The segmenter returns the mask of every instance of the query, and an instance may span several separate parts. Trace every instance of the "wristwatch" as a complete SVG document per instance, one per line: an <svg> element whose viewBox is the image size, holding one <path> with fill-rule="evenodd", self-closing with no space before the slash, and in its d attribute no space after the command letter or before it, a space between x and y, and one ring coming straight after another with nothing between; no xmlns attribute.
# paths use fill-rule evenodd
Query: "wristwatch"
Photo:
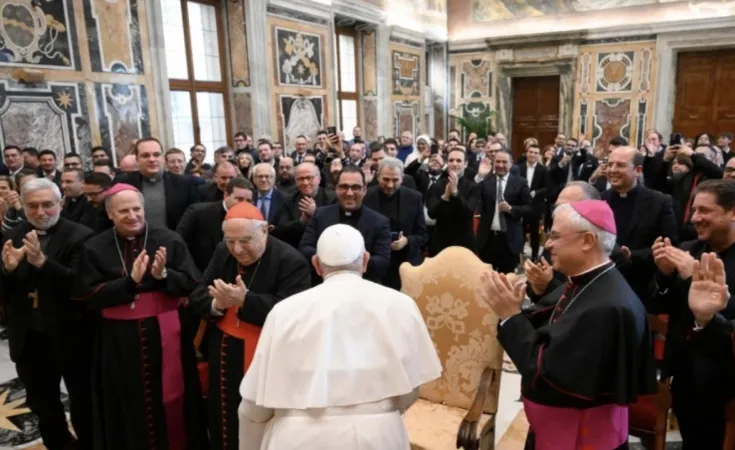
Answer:
<svg viewBox="0 0 735 450"><path fill-rule="evenodd" d="M164 268L160 277L159 280L165 280L167 277L167 272L166 268Z"/></svg>

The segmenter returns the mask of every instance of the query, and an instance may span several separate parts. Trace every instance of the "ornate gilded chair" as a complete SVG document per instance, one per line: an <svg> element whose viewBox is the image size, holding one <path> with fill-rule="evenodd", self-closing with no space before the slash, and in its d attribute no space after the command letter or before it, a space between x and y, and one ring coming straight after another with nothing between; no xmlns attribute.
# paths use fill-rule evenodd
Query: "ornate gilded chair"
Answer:
<svg viewBox="0 0 735 450"><path fill-rule="evenodd" d="M433 258L427 258L421 266L413 267L405 263L401 267L402 291L414 299L422 313L444 369L441 378L421 386L420 399L403 415L413 450L444 450L457 448L490 450L494 448L495 415L497 411L503 358L503 351L496 338L498 320L478 294L481 274L489 267L479 260L470 250L459 247L449 247Z"/></svg>

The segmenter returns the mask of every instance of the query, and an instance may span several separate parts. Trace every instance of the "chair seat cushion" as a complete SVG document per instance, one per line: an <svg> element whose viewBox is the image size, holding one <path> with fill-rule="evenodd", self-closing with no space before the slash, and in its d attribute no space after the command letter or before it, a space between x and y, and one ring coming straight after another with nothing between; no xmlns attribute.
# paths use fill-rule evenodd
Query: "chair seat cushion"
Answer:
<svg viewBox="0 0 735 450"><path fill-rule="evenodd" d="M412 450L456 450L457 431L467 411L462 409L434 403L419 398L404 414L403 419L407 428ZM484 413L477 428L478 439L483 427L492 416Z"/></svg>

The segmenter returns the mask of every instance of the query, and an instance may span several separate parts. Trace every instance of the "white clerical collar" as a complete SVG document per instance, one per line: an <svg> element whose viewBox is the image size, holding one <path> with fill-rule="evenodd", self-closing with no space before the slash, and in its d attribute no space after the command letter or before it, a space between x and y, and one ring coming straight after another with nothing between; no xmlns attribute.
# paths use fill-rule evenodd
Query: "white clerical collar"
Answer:
<svg viewBox="0 0 735 450"><path fill-rule="evenodd" d="M572 275L567 276L568 281L572 282L572 278L578 277L584 275L593 271L610 263L611 259L606 259L605 261L600 264L599 264L580 273Z"/></svg>

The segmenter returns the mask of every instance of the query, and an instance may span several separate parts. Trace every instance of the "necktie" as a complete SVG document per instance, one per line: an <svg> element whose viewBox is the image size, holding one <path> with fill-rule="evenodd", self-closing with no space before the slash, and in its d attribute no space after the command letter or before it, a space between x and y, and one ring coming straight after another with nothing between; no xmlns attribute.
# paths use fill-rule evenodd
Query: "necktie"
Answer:
<svg viewBox="0 0 735 450"><path fill-rule="evenodd" d="M558 302L553 314L552 322L555 322L564 312L568 306L573 297L574 286L571 281L567 281L565 288Z"/></svg>
<svg viewBox="0 0 735 450"><path fill-rule="evenodd" d="M430 181L428 186L427 191L437 182L438 178L438 176L430 175Z"/></svg>
<svg viewBox="0 0 735 450"><path fill-rule="evenodd" d="M268 221L268 211L266 206L266 202L268 199L268 197L262 197L261 200L260 210L264 218L264 220Z"/></svg>
<svg viewBox="0 0 735 450"><path fill-rule="evenodd" d="M496 201L498 205L504 201L504 194L502 180L503 182L503 177L498 177L497 192ZM502 213L498 208L499 216L499 220L501 231L506 231L507 229L504 213Z"/></svg>

